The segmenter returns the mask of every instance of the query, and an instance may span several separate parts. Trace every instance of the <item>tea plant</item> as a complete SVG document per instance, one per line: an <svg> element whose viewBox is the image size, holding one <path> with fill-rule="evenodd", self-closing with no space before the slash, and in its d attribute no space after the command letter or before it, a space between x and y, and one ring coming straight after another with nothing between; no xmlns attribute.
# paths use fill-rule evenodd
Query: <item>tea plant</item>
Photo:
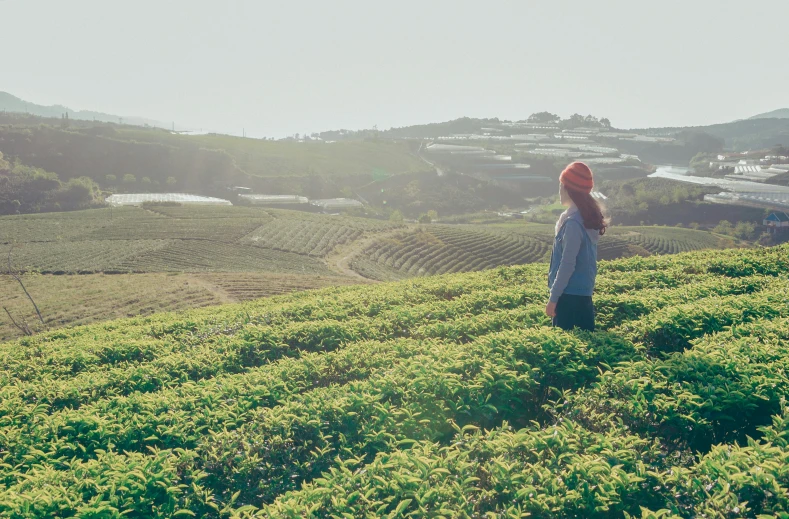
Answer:
<svg viewBox="0 0 789 519"><path fill-rule="evenodd" d="M661 257L637 257L601 264L597 296L599 330L589 333L548 328L544 263L369 286L336 287L175 314L159 314L55 331L0 345L0 517L469 517L760 517L789 515L789 353L788 247L760 250L705 251Z"/></svg>

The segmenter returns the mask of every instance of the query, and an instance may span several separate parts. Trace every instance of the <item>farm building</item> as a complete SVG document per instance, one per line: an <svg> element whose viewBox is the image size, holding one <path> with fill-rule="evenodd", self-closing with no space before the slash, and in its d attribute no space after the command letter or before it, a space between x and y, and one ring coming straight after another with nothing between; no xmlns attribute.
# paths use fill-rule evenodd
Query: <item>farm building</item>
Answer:
<svg viewBox="0 0 789 519"><path fill-rule="evenodd" d="M773 212L763 220L763 225L769 228L774 232L780 230L784 230L789 228L789 215L785 212Z"/></svg>
<svg viewBox="0 0 789 519"><path fill-rule="evenodd" d="M218 198L210 197L181 193L139 193L135 194L113 194L104 201L109 204L115 206L138 206L146 202L175 202L187 205L233 205L230 201Z"/></svg>
<svg viewBox="0 0 789 519"><path fill-rule="evenodd" d="M308 198L296 195L277 195L255 194L243 194L238 197L253 204L258 205L272 205L281 206L304 205L308 204L309 202Z"/></svg>

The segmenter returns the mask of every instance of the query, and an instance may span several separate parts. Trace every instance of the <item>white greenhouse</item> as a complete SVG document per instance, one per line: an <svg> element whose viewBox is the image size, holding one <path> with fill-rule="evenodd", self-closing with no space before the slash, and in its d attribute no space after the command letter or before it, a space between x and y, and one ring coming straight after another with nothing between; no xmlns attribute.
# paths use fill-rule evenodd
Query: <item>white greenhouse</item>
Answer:
<svg viewBox="0 0 789 519"><path fill-rule="evenodd" d="M208 205L233 205L230 201L218 198L210 197L181 193L138 193L136 194L114 194L106 199L107 203L114 206L138 206L146 202L175 202L183 204Z"/></svg>
<svg viewBox="0 0 789 519"><path fill-rule="evenodd" d="M326 199L312 200L310 204L320 207L324 210L333 210L354 208L363 207L362 203L356 200L347 198L336 198L332 199Z"/></svg>
<svg viewBox="0 0 789 519"><path fill-rule="evenodd" d="M248 200L253 204L274 205L308 204L309 200L305 197L296 195L277 195L255 194L245 194L238 197Z"/></svg>

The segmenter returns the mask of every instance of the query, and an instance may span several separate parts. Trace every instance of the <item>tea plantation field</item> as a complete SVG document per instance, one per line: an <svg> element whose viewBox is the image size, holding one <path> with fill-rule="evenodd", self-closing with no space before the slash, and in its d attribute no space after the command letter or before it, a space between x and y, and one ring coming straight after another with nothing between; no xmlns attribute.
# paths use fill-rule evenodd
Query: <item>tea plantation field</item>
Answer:
<svg viewBox="0 0 789 519"><path fill-rule="evenodd" d="M545 263L368 286L336 287L175 314L160 314L56 331L0 345L0 517L237 517L241 518L496 517L786 517L789 512L789 302L789 247L695 252L671 256L636 257L601 264L597 300L599 331L566 333L545 326Z"/></svg>
<svg viewBox="0 0 789 519"><path fill-rule="evenodd" d="M395 236L386 236L372 243L353 259L351 266L355 271L368 278L384 281L396 280L419 276L482 270L504 265L515 265L549 260L554 236L554 225L531 224L514 226L456 225L431 225L405 231ZM678 228L642 226L636 227L618 226L611 228L599 241L599 259L606 259L657 254L673 254L701 249L734 247L734 241L705 231Z"/></svg>
<svg viewBox="0 0 789 519"><path fill-rule="evenodd" d="M338 247L366 235L398 228L401 224L367 219L314 214L305 212L221 206L217 207L164 207L148 210L132 207L95 210L0 217L0 251L14 245L14 264L18 270L58 274L76 273L161 272L269 272L288 274L329 275L331 271L322 259Z"/></svg>
<svg viewBox="0 0 789 519"><path fill-rule="evenodd" d="M168 273L59 275L26 274L23 278L28 291L33 295L49 330L67 326L87 324L105 320L144 315L166 311L176 311L231 302L238 302L296 291L360 283L360 280L347 277L248 272L198 273ZM26 323L34 332L43 330L34 309L12 276L0 275L0 342L20 337L24 334L8 319L2 308L6 308L18 323Z"/></svg>

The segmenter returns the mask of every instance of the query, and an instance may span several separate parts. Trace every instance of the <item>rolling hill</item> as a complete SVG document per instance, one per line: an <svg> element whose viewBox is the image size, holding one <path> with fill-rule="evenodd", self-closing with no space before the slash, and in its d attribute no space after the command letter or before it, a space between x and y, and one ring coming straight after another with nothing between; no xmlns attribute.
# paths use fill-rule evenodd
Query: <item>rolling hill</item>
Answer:
<svg viewBox="0 0 789 519"><path fill-rule="evenodd" d="M127 124L145 126L170 127L170 124L141 117L129 116L121 116L88 110L74 110L62 105L54 105L46 106L24 100L6 92L0 91L0 111L9 112L24 113L46 118L60 118L67 113L70 119L117 123L121 120Z"/></svg>
<svg viewBox="0 0 789 519"><path fill-rule="evenodd" d="M359 218L337 217L300 212L238 207L159 207L154 211L134 207L0 217L0 249L3 259L2 275L9 250L14 271L20 272L40 307L48 328L98 321L114 317L142 315L167 309L174 310L245 300L299 290L367 282L356 274L342 271L329 256L358 240L399 228L401 224ZM0 308L6 307L16 319L40 330L34 312L17 283L8 276L0 275ZM0 319L0 341L18 336L21 332L4 313Z"/></svg>
<svg viewBox="0 0 789 519"><path fill-rule="evenodd" d="M389 281L421 276L482 270L502 266L549 261L553 239L553 225L530 224L513 226L451 225L429 225L388 235L372 242L351 260L351 267L365 277L383 281ZM634 256L648 256L654 254L671 254L708 248L723 248L735 246L732 240L703 231L665 227L619 227L613 227L599 242L599 259L606 260Z"/></svg>
<svg viewBox="0 0 789 519"><path fill-rule="evenodd" d="M0 251L4 264L10 250L13 269L20 273L40 307L48 329L169 310L177 310L246 300L294 291L456 272L465 272L547 260L552 242L552 227L547 225L409 225L386 221L281 210L229 206L142 208L134 207L0 217ZM733 242L706 232L662 227L613 227L600 243L600 259L611 259L636 255L669 254L690 250L733 246ZM18 322L42 329L31 306L14 279L0 274L0 309L7 308ZM4 313L0 314L0 341L19 336L22 332Z"/></svg>
<svg viewBox="0 0 789 519"><path fill-rule="evenodd" d="M246 186L263 193L302 194L311 198L346 197L350 191L376 180L402 174L434 171L414 153L419 144L387 140L361 140L337 142L250 139L216 134L198 135L175 134L162 129L76 121L66 123L60 120L0 113L0 150L8 159L56 173L63 181L87 175L106 189L129 192L187 190L198 193L228 195L227 186Z"/></svg>
<svg viewBox="0 0 789 519"><path fill-rule="evenodd" d="M718 251L614 261L601 265L597 299L599 331L573 334L545 327L545 265L511 267L368 287L331 288L242 304L117 321L48 333L0 346L0 476L0 515L11 517L202 517L206 518L431 517L771 517L789 514L788 443L789 309L787 248Z"/></svg>
<svg viewBox="0 0 789 519"><path fill-rule="evenodd" d="M783 118L781 119L789 118L789 108L782 108L750 117L749 119L777 118Z"/></svg>

